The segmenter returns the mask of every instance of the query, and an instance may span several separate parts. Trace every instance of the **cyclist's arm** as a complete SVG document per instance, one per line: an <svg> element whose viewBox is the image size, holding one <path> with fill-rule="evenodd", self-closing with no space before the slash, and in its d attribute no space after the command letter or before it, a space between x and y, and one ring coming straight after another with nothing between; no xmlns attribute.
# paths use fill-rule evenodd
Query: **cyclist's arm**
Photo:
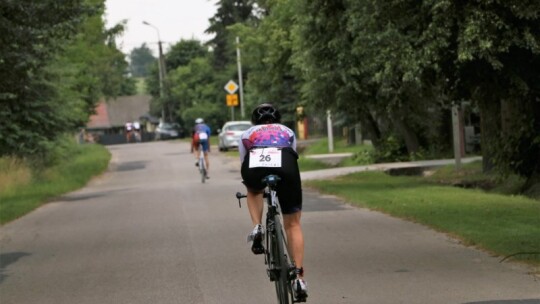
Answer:
<svg viewBox="0 0 540 304"><path fill-rule="evenodd" d="M247 151L243 143L242 139L240 139L238 145L239 152L240 158L241 163L242 163L244 159L247 152Z"/></svg>
<svg viewBox="0 0 540 304"><path fill-rule="evenodd" d="M291 137L290 138L290 146L296 153L297 151L297 143L295 133L290 128L288 131Z"/></svg>

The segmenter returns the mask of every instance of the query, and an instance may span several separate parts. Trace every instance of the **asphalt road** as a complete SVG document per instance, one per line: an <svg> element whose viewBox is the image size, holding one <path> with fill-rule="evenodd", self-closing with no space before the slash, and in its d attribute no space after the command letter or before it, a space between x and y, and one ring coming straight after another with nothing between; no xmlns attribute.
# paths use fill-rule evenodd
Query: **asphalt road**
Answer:
<svg viewBox="0 0 540 304"><path fill-rule="evenodd" d="M110 146L113 158L109 171L79 191L73 192L45 205L26 216L0 228L0 304L38 304L178 303L224 304L251 303L276 303L273 286L266 277L262 256L252 256L245 239L251 228L246 205L239 209L233 194L242 189L238 160L226 157L215 150L211 155L210 179L204 185L200 181L187 143L173 142L150 143ZM453 239L419 225L342 203L336 198L318 194L305 188L303 222L306 241L306 256L305 267L309 290L308 303L332 304L337 303L442 303L525 304L540 303L540 280L527 272L531 269L511 262L499 263L500 258L463 246Z"/></svg>

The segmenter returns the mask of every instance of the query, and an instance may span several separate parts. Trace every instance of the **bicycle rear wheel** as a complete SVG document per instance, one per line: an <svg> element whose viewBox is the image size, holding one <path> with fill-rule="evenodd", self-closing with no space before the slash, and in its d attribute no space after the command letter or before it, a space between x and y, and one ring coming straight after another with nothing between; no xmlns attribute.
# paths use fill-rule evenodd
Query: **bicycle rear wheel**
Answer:
<svg viewBox="0 0 540 304"><path fill-rule="evenodd" d="M201 182L204 183L205 183L206 177L206 170L204 162L204 159L200 159L199 162L199 169L201 176Z"/></svg>
<svg viewBox="0 0 540 304"><path fill-rule="evenodd" d="M272 236L271 245L271 253L276 276L274 281L278 300L278 303L283 304L288 304L293 303L291 285L289 281L289 259L285 247L285 240L281 223L277 216L275 219L275 230Z"/></svg>

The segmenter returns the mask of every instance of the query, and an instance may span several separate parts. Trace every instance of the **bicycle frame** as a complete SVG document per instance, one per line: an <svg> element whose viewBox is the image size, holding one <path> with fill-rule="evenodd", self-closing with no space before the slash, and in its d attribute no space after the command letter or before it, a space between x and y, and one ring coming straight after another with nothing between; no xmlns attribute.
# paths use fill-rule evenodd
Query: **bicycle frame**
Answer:
<svg viewBox="0 0 540 304"><path fill-rule="evenodd" d="M282 218L276 191L275 189L280 177L273 175L264 177L263 182L267 184L263 196L266 202L267 207L266 218L265 263L270 281L274 282L279 303L284 304L295 303L292 291L292 282L296 277L294 261L288 251L286 235L281 220ZM239 201L240 208L240 198L247 196L237 193L236 195Z"/></svg>
<svg viewBox="0 0 540 304"><path fill-rule="evenodd" d="M199 161L198 159L199 165L199 169L201 176L201 182L204 183L205 183L207 171L206 173L206 166L204 157L204 153L202 144L199 143L198 147L199 157Z"/></svg>

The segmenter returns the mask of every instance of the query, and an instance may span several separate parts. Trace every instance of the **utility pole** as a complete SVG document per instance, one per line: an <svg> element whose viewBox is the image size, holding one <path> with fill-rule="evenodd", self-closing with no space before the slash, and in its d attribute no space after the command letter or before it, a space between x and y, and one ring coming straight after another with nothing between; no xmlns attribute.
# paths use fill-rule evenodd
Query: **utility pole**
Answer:
<svg viewBox="0 0 540 304"><path fill-rule="evenodd" d="M328 141L328 149L329 153L333 153L334 149L333 138L333 127L331 110L327 110L327 123Z"/></svg>
<svg viewBox="0 0 540 304"><path fill-rule="evenodd" d="M461 168L461 142L462 142L461 138L462 138L460 130L460 110L458 105L454 103L452 106L452 115L453 135L453 139L454 153L456 170L460 170Z"/></svg>
<svg viewBox="0 0 540 304"><path fill-rule="evenodd" d="M153 25L145 21L142 22L142 23L151 27L155 29L157 33L158 37L158 45L159 51L158 58L159 80L160 96L162 103L161 118L161 122L165 122L165 106L164 101L165 97L165 93L164 83L166 75L166 70L163 53L162 46L162 42L160 38L159 29Z"/></svg>
<svg viewBox="0 0 540 304"><path fill-rule="evenodd" d="M239 88L240 101L241 115L242 119L244 119L245 118L245 114L243 96L243 85L241 63L240 50L239 45L240 41L238 36L236 37L237 53L237 64L238 68Z"/></svg>

